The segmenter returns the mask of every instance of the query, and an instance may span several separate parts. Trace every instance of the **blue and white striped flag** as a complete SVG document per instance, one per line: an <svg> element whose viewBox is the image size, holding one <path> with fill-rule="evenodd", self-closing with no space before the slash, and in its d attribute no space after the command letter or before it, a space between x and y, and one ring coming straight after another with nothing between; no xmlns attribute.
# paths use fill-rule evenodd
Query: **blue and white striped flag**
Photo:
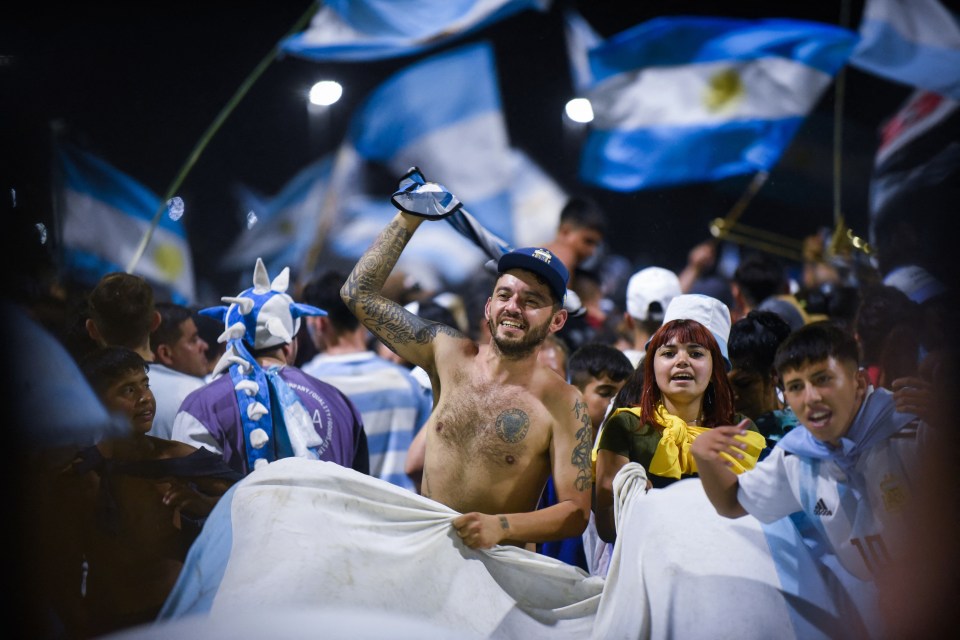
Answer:
<svg viewBox="0 0 960 640"><path fill-rule="evenodd" d="M847 60L858 38L848 30L825 24L784 19L755 20L685 17L669 17L650 20L606 40L590 53L590 67L596 83L590 95L595 117L581 157L581 179L618 192L715 180L769 169L775 164L805 118Z"/></svg>
<svg viewBox="0 0 960 640"><path fill-rule="evenodd" d="M80 282L92 286L106 273L124 271L137 251L139 243L148 230L161 203L160 198L141 184L101 159L67 144L61 144L57 152L61 179L62 225L64 256L63 269ZM192 257L183 222L163 215L134 271L153 284L167 289L175 302L188 305L195 301L195 286Z"/></svg>
<svg viewBox="0 0 960 640"><path fill-rule="evenodd" d="M960 19L936 0L867 0L860 28L861 39L850 60L851 65L892 81L925 89L960 101Z"/></svg>
<svg viewBox="0 0 960 640"><path fill-rule="evenodd" d="M278 272L288 266L294 269L302 264L311 245L329 184L332 160L326 156L301 169L274 197L262 198L245 191L241 194L241 202L248 218L247 226L238 236L222 258L220 264L223 269L248 271L258 258L262 258L270 273ZM256 220L251 225L249 217L252 213Z"/></svg>
<svg viewBox="0 0 960 640"><path fill-rule="evenodd" d="M386 165L394 175L402 175L410 166L418 166L432 179L442 182L465 203L486 228L512 242L513 226L508 188L510 176L510 148L505 120L503 115L493 52L489 44L484 42L455 49L426 59L408 67L386 80L369 96L352 121L347 137L361 158Z"/></svg>
<svg viewBox="0 0 960 640"><path fill-rule="evenodd" d="M551 0L326 0L312 20L309 29L281 42L281 49L289 54L316 61L358 61L391 58L419 53L485 27L527 9L547 11Z"/></svg>
<svg viewBox="0 0 960 640"><path fill-rule="evenodd" d="M593 83L593 79L589 64L589 51L595 49L602 43L603 39L575 9L570 8L563 12L565 40L574 90L579 93L587 91Z"/></svg>

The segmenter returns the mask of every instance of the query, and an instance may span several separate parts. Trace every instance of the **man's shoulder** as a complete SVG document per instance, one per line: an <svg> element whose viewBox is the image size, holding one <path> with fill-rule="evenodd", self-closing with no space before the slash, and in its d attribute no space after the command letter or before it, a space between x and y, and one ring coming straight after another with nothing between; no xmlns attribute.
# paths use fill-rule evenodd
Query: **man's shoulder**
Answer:
<svg viewBox="0 0 960 640"><path fill-rule="evenodd" d="M550 369L545 377L540 379L541 386L539 390L541 401L554 415L564 416L569 412L577 413L586 411L585 405L581 407L584 403L581 391L575 386L569 383Z"/></svg>

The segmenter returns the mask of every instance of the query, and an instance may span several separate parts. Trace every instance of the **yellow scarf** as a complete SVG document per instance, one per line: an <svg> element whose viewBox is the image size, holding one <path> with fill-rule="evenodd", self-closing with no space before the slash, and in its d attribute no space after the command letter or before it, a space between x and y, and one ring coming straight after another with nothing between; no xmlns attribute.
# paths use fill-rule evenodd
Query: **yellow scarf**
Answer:
<svg viewBox="0 0 960 640"><path fill-rule="evenodd" d="M661 402L656 409L656 422L664 426L661 438L650 464L649 472L658 476L678 479L682 476L697 473L696 461L690 453L690 447L697 436L710 428L687 425L684 420L668 412ZM719 454L732 464L732 470L738 474L754 467L761 451L766 445L764 437L760 433L748 430L744 435L734 437L749 446L742 452L744 459L738 459L725 452ZM630 412L642 420L640 409L635 407L617 409L610 417L624 411Z"/></svg>

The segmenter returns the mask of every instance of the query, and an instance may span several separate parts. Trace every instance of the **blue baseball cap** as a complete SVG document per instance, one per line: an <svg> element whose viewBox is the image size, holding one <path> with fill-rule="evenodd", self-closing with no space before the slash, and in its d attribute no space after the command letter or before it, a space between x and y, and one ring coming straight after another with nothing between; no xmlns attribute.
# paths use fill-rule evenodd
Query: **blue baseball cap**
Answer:
<svg viewBox="0 0 960 640"><path fill-rule="evenodd" d="M512 269L521 269L530 271L544 278L560 303L563 303L569 277L569 273L564 263L547 249L536 247L526 247L512 250L499 258L497 265L498 272L502 273Z"/></svg>

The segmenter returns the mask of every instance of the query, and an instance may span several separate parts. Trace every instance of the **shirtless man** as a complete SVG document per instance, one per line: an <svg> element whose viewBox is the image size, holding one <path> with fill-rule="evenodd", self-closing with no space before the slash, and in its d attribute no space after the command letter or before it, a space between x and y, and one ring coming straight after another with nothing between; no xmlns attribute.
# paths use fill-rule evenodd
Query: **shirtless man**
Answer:
<svg viewBox="0 0 960 640"><path fill-rule="evenodd" d="M469 548L489 548L498 543L523 545L581 535L590 514L591 477L590 460L591 433L590 418L579 391L537 359L546 336L562 328L568 316L562 305L569 273L563 263L544 248L517 249L500 257L493 295L485 305L485 317L493 339L479 345L454 328L420 318L381 294L381 288L424 217L400 211L358 262L340 291L343 300L363 324L399 355L429 372L435 396L435 407L424 427L427 437L421 494L462 513L452 524ZM559 501L548 509L535 510L549 475L553 476Z"/></svg>

